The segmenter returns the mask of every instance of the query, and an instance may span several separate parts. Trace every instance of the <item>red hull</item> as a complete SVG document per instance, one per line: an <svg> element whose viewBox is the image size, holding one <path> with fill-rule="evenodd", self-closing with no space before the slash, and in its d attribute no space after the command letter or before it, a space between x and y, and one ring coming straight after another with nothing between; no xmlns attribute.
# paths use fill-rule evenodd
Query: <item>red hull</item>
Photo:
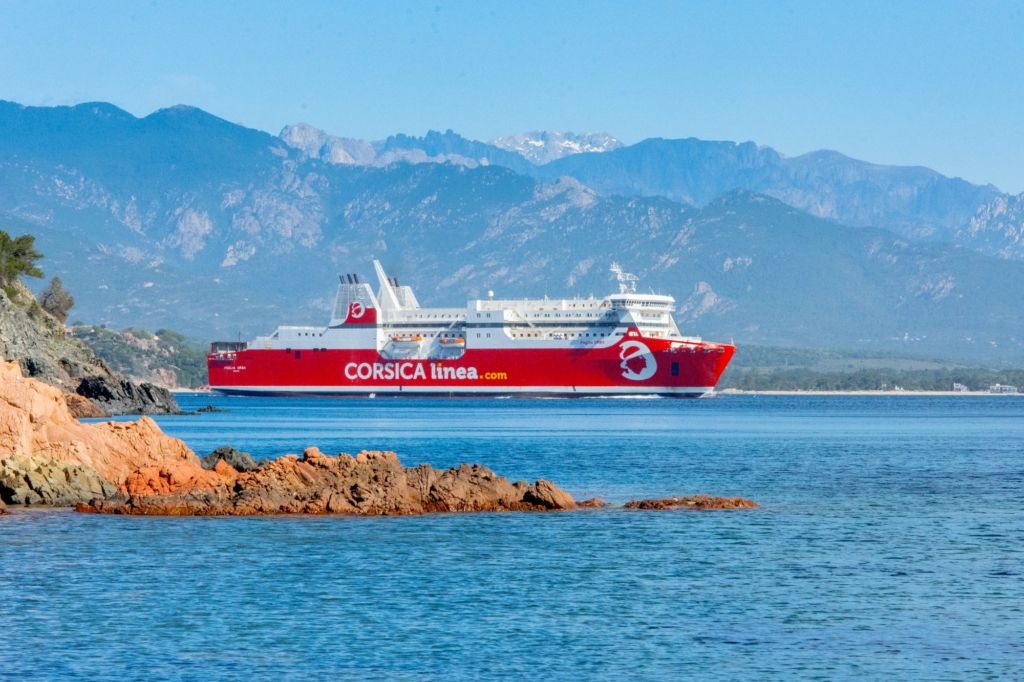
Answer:
<svg viewBox="0 0 1024 682"><path fill-rule="evenodd" d="M399 360L384 358L375 350L343 349L247 349L232 353L212 353L208 359L210 386L218 391L241 393L380 394L469 394L492 395L533 394L570 395L649 394L700 396L713 388L736 350L729 344L681 343L641 336L634 330L616 345L600 348L469 349L457 360Z"/></svg>

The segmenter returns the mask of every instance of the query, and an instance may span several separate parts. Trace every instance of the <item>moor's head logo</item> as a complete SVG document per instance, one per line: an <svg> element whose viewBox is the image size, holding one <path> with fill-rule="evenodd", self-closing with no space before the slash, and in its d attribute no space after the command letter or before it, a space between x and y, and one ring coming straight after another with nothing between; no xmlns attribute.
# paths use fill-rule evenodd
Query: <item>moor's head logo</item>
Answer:
<svg viewBox="0 0 1024 682"><path fill-rule="evenodd" d="M655 357L647 346L639 341L626 341L620 347L619 355L621 362L622 376L626 379L634 381L642 381L651 378L657 370L657 363Z"/></svg>

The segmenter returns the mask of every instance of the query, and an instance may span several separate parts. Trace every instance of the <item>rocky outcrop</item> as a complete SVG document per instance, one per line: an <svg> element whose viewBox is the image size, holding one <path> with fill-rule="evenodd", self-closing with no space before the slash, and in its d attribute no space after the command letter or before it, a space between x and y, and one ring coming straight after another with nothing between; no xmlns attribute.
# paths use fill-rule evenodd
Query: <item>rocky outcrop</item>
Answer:
<svg viewBox="0 0 1024 682"><path fill-rule="evenodd" d="M404 468L394 453L371 451L330 457L311 447L301 457L290 455L252 467L256 463L245 453L224 447L211 454L213 469L204 469L198 457L180 441L164 434L153 420L145 416L136 421L83 424L74 418L62 391L34 379L23 377L17 363L0 363L0 500L20 504L78 504L83 511L133 514L196 515L303 513L328 513L370 515L445 512L550 510L575 508L572 497L547 481L513 483L481 466L466 465L444 471L425 466ZM252 470L240 472L231 462Z"/></svg>
<svg viewBox="0 0 1024 682"><path fill-rule="evenodd" d="M76 390L77 394L105 407L112 414L156 414L177 413L179 409L176 400L168 389L149 383L138 384L116 376L91 376L82 380Z"/></svg>
<svg viewBox="0 0 1024 682"><path fill-rule="evenodd" d="M63 325L37 305L31 292L19 283L10 287L10 292L0 290L0 360L17 361L25 376L35 378L69 393L76 393L96 404L101 414L135 414L177 413L179 408L171 393L151 384L136 384L117 375L83 343L66 333ZM79 404L74 407L83 416L97 416L88 413Z"/></svg>
<svg viewBox="0 0 1024 682"><path fill-rule="evenodd" d="M702 510L749 509L758 507L757 502L739 497L719 497L702 494L689 497L675 497L656 499L645 499L626 503L625 508L643 510L668 510L679 509Z"/></svg>
<svg viewBox="0 0 1024 682"><path fill-rule="evenodd" d="M394 452L365 450L356 455L327 456L316 448L308 448L301 457L293 454L258 464L247 454L226 446L215 450L202 462L182 441L166 436L149 416L130 422L80 423L70 409L76 402L58 389L23 375L17 362L0 363L0 503L73 505L81 512L145 515L239 515L296 514L407 515L442 512L552 511L605 506L598 498L578 505L569 494L548 481L512 482L483 466L467 464L441 471L427 465L404 467ZM719 498L704 495L629 502L627 509L725 509L757 507L744 498Z"/></svg>
<svg viewBox="0 0 1024 682"><path fill-rule="evenodd" d="M394 452L364 451L356 455L327 456L316 448L308 448L301 457L292 454L264 463L255 471L240 473L221 459L212 471L183 464L176 467L149 467L130 475L120 496L79 505L79 511L122 514L161 515L342 514L357 515L407 515L440 512L550 511L576 508L571 495L547 481L513 483L480 465L466 465L442 471L428 466L403 467Z"/></svg>
<svg viewBox="0 0 1024 682"><path fill-rule="evenodd" d="M87 398L76 393L64 393L64 399L71 415L76 418L101 418L106 416L106 412L97 404Z"/></svg>
<svg viewBox="0 0 1024 682"><path fill-rule="evenodd" d="M72 504L105 495L123 484L131 473L143 467L188 462L198 467L198 460L183 442L165 435L151 418L144 417L134 422L111 422L85 425L76 419L68 405L78 403L56 388L23 375L17 362L0 363L0 465L0 497L9 503Z"/></svg>
<svg viewBox="0 0 1024 682"><path fill-rule="evenodd" d="M254 471L259 467L259 463L252 457L250 453L240 451L230 446L225 445L216 449L201 459L201 463L202 467L209 470L213 470L220 461L223 461L237 471L242 472Z"/></svg>
<svg viewBox="0 0 1024 682"><path fill-rule="evenodd" d="M73 506L81 501L101 497L109 497L117 492L117 486L102 478L90 467L76 463L22 458L9 458L0 461L0 499L18 505L32 505L41 504L57 506Z"/></svg>

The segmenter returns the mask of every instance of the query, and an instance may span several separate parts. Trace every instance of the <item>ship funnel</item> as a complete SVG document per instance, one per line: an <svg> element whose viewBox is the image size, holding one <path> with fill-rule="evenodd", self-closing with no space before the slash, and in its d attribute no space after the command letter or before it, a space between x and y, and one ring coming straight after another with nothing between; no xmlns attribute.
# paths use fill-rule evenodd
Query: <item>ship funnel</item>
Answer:
<svg viewBox="0 0 1024 682"><path fill-rule="evenodd" d="M350 324L375 324L377 320L378 301L369 285L360 282L357 274L353 273L339 275L339 285L330 324L331 327Z"/></svg>

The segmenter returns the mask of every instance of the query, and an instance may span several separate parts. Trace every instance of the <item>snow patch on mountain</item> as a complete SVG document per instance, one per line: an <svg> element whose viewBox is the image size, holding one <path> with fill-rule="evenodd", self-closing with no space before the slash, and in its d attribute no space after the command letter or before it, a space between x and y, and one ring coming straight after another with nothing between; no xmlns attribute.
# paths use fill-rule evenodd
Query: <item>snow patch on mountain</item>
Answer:
<svg viewBox="0 0 1024 682"><path fill-rule="evenodd" d="M491 144L502 149L518 153L534 164L542 164L571 155L588 152L604 152L622 147L623 143L607 133L587 133L577 134L570 132L546 131L534 131L521 134L499 137L491 141Z"/></svg>

